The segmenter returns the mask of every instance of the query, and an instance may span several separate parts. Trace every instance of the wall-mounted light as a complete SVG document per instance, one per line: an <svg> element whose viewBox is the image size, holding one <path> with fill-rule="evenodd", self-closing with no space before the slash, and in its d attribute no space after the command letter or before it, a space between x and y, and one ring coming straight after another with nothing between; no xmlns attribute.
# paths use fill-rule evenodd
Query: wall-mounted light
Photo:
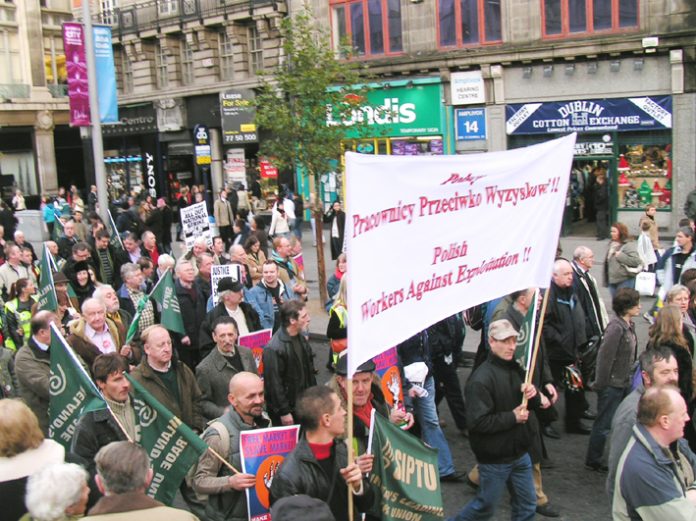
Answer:
<svg viewBox="0 0 696 521"><path fill-rule="evenodd" d="M587 67L587 73L593 75L597 73L598 69L598 63L596 62L588 62Z"/></svg>
<svg viewBox="0 0 696 521"><path fill-rule="evenodd" d="M636 71L642 71L644 67L644 59L642 58L635 58L633 64L633 69Z"/></svg>
<svg viewBox="0 0 696 521"><path fill-rule="evenodd" d="M530 66L524 66L522 72L523 78L528 79L532 76L533 70L534 69Z"/></svg>
<svg viewBox="0 0 696 521"><path fill-rule="evenodd" d="M552 77L554 68L552 64L548 64L550 65L544 65L543 68L543 76L549 78L547 77Z"/></svg>
<svg viewBox="0 0 696 521"><path fill-rule="evenodd" d="M566 76L570 76L574 74L575 72L575 64L566 64L565 67L565 74Z"/></svg>
<svg viewBox="0 0 696 521"><path fill-rule="evenodd" d="M621 61L619 60L612 60L610 64L610 68L611 72L619 72L621 67Z"/></svg>

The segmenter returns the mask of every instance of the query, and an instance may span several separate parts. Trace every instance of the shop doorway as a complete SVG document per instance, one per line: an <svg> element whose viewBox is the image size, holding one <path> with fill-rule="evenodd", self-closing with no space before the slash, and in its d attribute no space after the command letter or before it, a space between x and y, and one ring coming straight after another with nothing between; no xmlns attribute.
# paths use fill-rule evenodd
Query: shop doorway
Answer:
<svg viewBox="0 0 696 521"><path fill-rule="evenodd" d="M571 169L568 193L563 220L563 235L595 237L597 233L596 228L596 204L598 187L596 181L596 176L603 173L606 177L606 203L609 207L610 216L612 214L610 190L613 173L613 158L577 158L573 160Z"/></svg>

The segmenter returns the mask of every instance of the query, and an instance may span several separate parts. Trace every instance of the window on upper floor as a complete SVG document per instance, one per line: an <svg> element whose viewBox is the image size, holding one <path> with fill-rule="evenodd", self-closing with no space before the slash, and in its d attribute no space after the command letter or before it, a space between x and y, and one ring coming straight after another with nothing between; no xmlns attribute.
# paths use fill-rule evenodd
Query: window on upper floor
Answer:
<svg viewBox="0 0 696 521"><path fill-rule="evenodd" d="M194 59L192 46L184 39L181 43L180 53L181 51L181 74L182 84L189 85L194 82L194 65L193 61Z"/></svg>
<svg viewBox="0 0 696 521"><path fill-rule="evenodd" d="M231 80L234 76L234 48L232 40L225 32L221 32L219 39L220 74L220 80Z"/></svg>
<svg viewBox="0 0 696 521"><path fill-rule="evenodd" d="M400 0L331 0L332 32L334 47L338 48L341 43L348 43L357 56L369 56L399 53L403 50Z"/></svg>
<svg viewBox="0 0 696 521"><path fill-rule="evenodd" d="M7 84L18 84L22 83L19 45L19 39L16 31L7 30L0 28L0 79L0 83Z"/></svg>
<svg viewBox="0 0 696 521"><path fill-rule="evenodd" d="M46 80L46 84L67 84L67 74L65 54L63 48L63 41L61 36L44 35L44 61Z"/></svg>
<svg viewBox="0 0 696 521"><path fill-rule="evenodd" d="M158 0L158 11L159 15L163 16L176 15L178 12L178 4L179 4L178 0Z"/></svg>
<svg viewBox="0 0 696 521"><path fill-rule="evenodd" d="M590 33L602 31L620 31L638 27L638 0L542 0L542 10L544 37L562 37L580 33Z"/></svg>
<svg viewBox="0 0 696 521"><path fill-rule="evenodd" d="M502 41L501 18L501 0L438 0L437 4L438 24L438 39L440 47L476 45Z"/></svg>
<svg viewBox="0 0 696 521"><path fill-rule="evenodd" d="M165 50L160 43L157 43L155 49L155 57L156 77L157 87L161 89L169 86L168 56Z"/></svg>
<svg viewBox="0 0 696 521"><path fill-rule="evenodd" d="M122 50L121 54L122 72L122 87L124 93L129 93L133 92L134 88L133 75L132 63L126 52Z"/></svg>
<svg viewBox="0 0 696 521"><path fill-rule="evenodd" d="M255 24L248 27L248 41L249 63L249 71L250 75L254 75L263 69L263 42L259 32Z"/></svg>
<svg viewBox="0 0 696 521"><path fill-rule="evenodd" d="M115 11L118 7L118 0L100 0L99 9L100 7L100 13L101 22L108 25L112 25L115 21Z"/></svg>

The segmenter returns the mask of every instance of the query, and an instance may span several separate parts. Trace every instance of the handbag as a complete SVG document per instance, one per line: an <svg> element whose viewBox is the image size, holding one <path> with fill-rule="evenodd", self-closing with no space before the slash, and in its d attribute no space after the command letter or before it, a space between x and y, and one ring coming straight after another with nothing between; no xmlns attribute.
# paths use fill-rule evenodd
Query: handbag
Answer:
<svg viewBox="0 0 696 521"><path fill-rule="evenodd" d="M597 357L600 343L599 337L593 336L584 345L579 348L578 352L579 358L578 363L583 382L587 384L594 381L594 377L596 368Z"/></svg>
<svg viewBox="0 0 696 521"><path fill-rule="evenodd" d="M641 296L653 296L655 291L656 283L656 274L651 272L644 271L639 273L638 273L635 279L635 290L637 290Z"/></svg>

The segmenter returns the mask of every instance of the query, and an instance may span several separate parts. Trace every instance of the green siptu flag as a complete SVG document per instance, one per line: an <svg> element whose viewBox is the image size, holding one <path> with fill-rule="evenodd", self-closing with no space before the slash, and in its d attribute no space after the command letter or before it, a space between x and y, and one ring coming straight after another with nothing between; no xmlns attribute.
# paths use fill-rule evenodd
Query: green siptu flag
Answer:
<svg viewBox="0 0 696 521"><path fill-rule="evenodd" d="M133 397L132 401L140 431L140 445L148 452L154 473L153 479L146 493L151 497L170 506L183 479L190 468L209 447L186 425L161 404L137 382L130 375L125 374L131 384Z"/></svg>
<svg viewBox="0 0 696 521"><path fill-rule="evenodd" d="M64 225L60 218L57 215L54 222L54 225L53 230L51 238L53 241L57 241L63 234Z"/></svg>
<svg viewBox="0 0 696 521"><path fill-rule="evenodd" d="M141 315L148 302L149 298L147 295L144 295L139 302L136 311L135 315L133 317L130 325L126 335L125 344L129 344L137 332Z"/></svg>
<svg viewBox="0 0 696 521"><path fill-rule="evenodd" d="M107 210L109 218L110 238L110 244L118 251L125 251L121 238L119 234L111 213L110 210Z"/></svg>
<svg viewBox="0 0 696 521"><path fill-rule="evenodd" d="M185 335L186 333L181 315L178 299L176 295L174 282L171 270L167 269L161 277L157 284L149 294L157 303L161 305L161 313L160 322L163 327L170 331Z"/></svg>
<svg viewBox="0 0 696 521"><path fill-rule="evenodd" d="M107 405L102 396L72 349L66 342L62 333L51 323L50 367L49 390L50 394L49 409L49 437L69 450L78 420L85 413L97 410L106 409Z"/></svg>
<svg viewBox="0 0 696 521"><path fill-rule="evenodd" d="M530 368L532 354L535 338L536 321L538 297L538 290L535 290L532 304L529 308L522 324L518 335L514 358L523 369L528 372Z"/></svg>
<svg viewBox="0 0 696 521"><path fill-rule="evenodd" d="M380 518L385 521L411 519L426 521L440 520L444 518L444 512L440 484L436 449L427 447L416 437L403 431L378 413L373 415L372 452L375 457L370 482L379 488L382 501Z"/></svg>
<svg viewBox="0 0 696 521"><path fill-rule="evenodd" d="M57 298L54 285L51 267L50 253L45 245L44 246L43 253L40 265L40 272L38 298L37 299L38 310L45 310L56 311L58 306L57 303Z"/></svg>

